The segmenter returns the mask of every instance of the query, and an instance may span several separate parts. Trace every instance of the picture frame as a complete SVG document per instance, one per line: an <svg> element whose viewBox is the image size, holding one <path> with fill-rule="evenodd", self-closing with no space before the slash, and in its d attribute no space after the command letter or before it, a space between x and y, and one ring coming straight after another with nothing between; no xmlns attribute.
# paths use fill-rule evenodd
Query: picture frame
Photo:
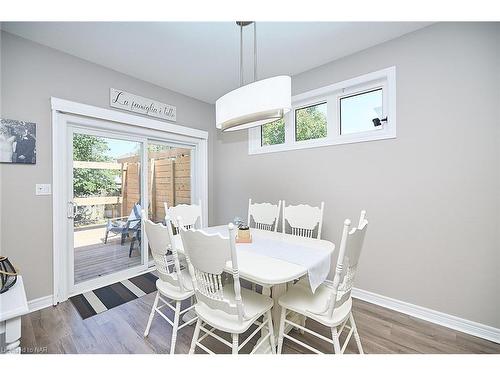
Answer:
<svg viewBox="0 0 500 375"><path fill-rule="evenodd" d="M36 123L2 118L0 121L0 163L9 164L36 164Z"/></svg>

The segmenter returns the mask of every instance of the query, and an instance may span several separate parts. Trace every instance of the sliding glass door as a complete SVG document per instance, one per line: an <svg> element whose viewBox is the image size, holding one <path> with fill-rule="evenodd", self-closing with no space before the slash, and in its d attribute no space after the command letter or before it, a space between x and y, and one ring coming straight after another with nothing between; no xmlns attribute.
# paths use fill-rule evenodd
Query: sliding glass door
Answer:
<svg viewBox="0 0 500 375"><path fill-rule="evenodd" d="M72 263L72 281L73 287L98 284L100 279L108 280L110 275L122 273L132 270L139 272L145 269L147 262L147 255L142 255L141 211L145 201L143 185L143 151L145 147L145 140L138 140L118 134L111 134L77 128L70 128L71 142L72 177L70 181L71 198L68 202L68 212L73 240Z"/></svg>
<svg viewBox="0 0 500 375"><path fill-rule="evenodd" d="M154 222L163 223L167 207L199 201L203 193L197 182L202 178L204 169L198 168L199 158L199 149L196 142L183 142L160 132L129 133L126 125L108 123L79 117L74 123L67 123L67 150L66 155L67 185L66 192L67 241L69 249L67 256L65 273L68 281L65 289L69 296L95 289L145 272L153 265L151 254L142 230L141 219L144 213Z"/></svg>

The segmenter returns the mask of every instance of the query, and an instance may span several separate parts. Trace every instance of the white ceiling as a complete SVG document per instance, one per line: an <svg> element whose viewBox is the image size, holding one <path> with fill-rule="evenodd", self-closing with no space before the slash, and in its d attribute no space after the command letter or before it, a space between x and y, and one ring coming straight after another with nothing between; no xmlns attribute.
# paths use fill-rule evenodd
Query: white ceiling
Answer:
<svg viewBox="0 0 500 375"><path fill-rule="evenodd" d="M1 27L6 31L129 75L213 104L217 98L239 85L239 28L231 22L68 22L2 22ZM294 75L429 25L422 22L257 22L258 77L263 78L282 74ZM253 69L252 40L253 30L250 26L245 29L245 55L246 79L251 81Z"/></svg>

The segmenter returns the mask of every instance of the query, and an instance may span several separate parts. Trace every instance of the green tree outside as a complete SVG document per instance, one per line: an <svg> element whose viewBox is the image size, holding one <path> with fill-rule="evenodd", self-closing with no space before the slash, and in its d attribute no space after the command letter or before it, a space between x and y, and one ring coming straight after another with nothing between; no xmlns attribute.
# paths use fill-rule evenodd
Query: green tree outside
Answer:
<svg viewBox="0 0 500 375"><path fill-rule="evenodd" d="M111 196L116 195L119 190L116 185L115 179L121 174L119 170L109 170L78 168L73 169L73 188L75 197L100 196ZM106 141L102 138L83 134L74 134L73 141L73 160L78 161L103 162L112 162L113 158L107 155L109 148Z"/></svg>
<svg viewBox="0 0 500 375"><path fill-rule="evenodd" d="M327 131L326 104L320 104L318 105L312 106L296 110L296 140L299 141L322 138L326 137Z"/></svg>
<svg viewBox="0 0 500 375"><path fill-rule="evenodd" d="M262 146L269 145L281 144L285 142L285 124L284 119L280 119L273 122L266 124L261 127L262 134L261 135Z"/></svg>
<svg viewBox="0 0 500 375"><path fill-rule="evenodd" d="M296 122L296 140L300 141L327 137L327 132L326 103L295 110ZM280 119L261 127L261 140L262 146L270 145L283 144L285 141L285 123L284 119Z"/></svg>

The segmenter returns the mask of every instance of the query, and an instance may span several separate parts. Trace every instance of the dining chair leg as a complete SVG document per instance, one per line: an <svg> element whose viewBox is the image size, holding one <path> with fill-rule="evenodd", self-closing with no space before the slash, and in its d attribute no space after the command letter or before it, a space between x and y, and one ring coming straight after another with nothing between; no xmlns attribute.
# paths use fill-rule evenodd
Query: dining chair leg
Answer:
<svg viewBox="0 0 500 375"><path fill-rule="evenodd" d="M303 327L305 327L306 322L306 318L307 319L305 315L303 315L302 317L301 315L300 321L300 325ZM304 335L305 333L306 332L302 329L299 329L300 334Z"/></svg>
<svg viewBox="0 0 500 375"><path fill-rule="evenodd" d="M271 350L272 354L276 354L276 349L275 336L273 323L272 318L271 310L268 310L267 314L268 324L268 329L270 334L270 338Z"/></svg>
<svg viewBox="0 0 500 375"><path fill-rule="evenodd" d="M199 333L200 332L201 320L202 319L198 318L196 324L192 339L191 346L189 352L189 354L194 354L195 349L197 341L198 341Z"/></svg>
<svg viewBox="0 0 500 375"><path fill-rule="evenodd" d="M238 334L234 333L232 335L232 353L233 355L238 354Z"/></svg>
<svg viewBox="0 0 500 375"><path fill-rule="evenodd" d="M354 318L352 313L351 311L349 319L351 324L351 326L354 331L354 337L360 354L364 354L363 348L362 347L360 338Z"/></svg>
<svg viewBox="0 0 500 375"><path fill-rule="evenodd" d="M160 292L158 291L155 298L151 311L148 321L147 326L144 333L144 337L147 337L149 333L152 322L158 303L160 295Z"/></svg>
<svg viewBox="0 0 500 375"><path fill-rule="evenodd" d="M277 349L278 354L282 354L282 349L284 337L285 320L286 316L286 308L282 307L281 308L281 313L279 330L278 343L278 351Z"/></svg>
<svg viewBox="0 0 500 375"><path fill-rule="evenodd" d="M181 303L180 301L176 301L175 312L173 325L172 330L172 336L171 343L170 354L175 354L175 347L179 323L180 313Z"/></svg>
<svg viewBox="0 0 500 375"><path fill-rule="evenodd" d="M336 327L332 327L331 330L333 343L334 349L334 353L337 354L341 354L341 350L340 345L338 332Z"/></svg>

